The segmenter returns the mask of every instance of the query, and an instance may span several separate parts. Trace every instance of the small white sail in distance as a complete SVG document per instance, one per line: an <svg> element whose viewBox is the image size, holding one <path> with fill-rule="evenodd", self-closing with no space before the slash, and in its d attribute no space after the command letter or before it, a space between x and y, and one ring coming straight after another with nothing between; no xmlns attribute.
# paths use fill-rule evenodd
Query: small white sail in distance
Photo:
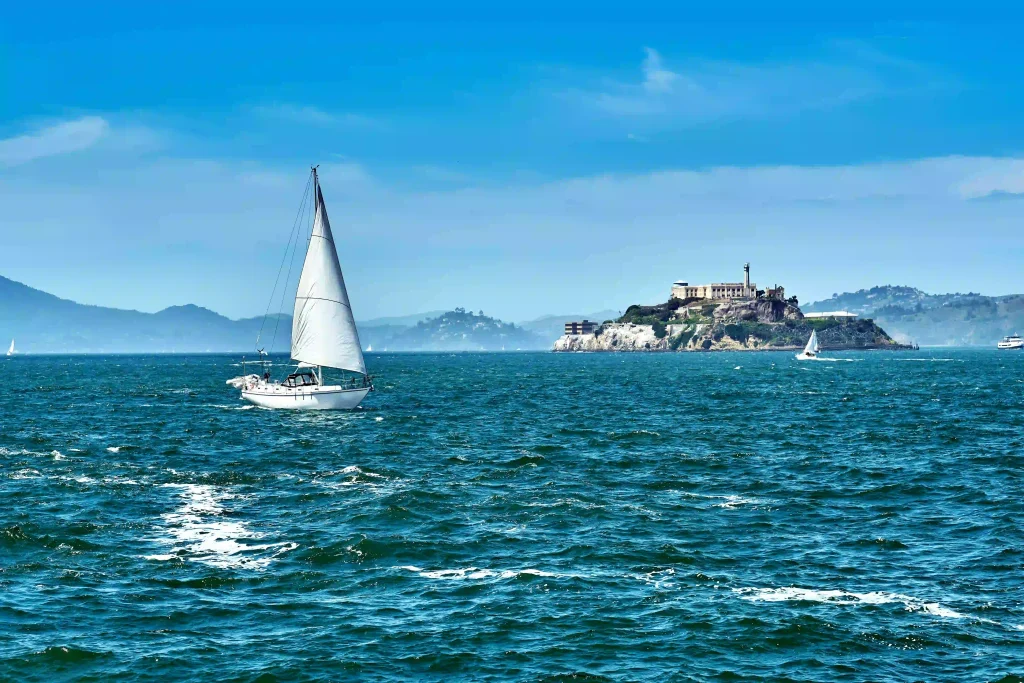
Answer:
<svg viewBox="0 0 1024 683"><path fill-rule="evenodd" d="M363 375L367 374L357 330L319 183L315 183L315 215L313 228L297 290L294 307L291 350L291 359L314 366L323 366L352 371Z"/></svg>
<svg viewBox="0 0 1024 683"><path fill-rule="evenodd" d="M816 330L812 330L812 334L804 350L804 354L809 355L816 355L819 351L819 346L818 341L816 335Z"/></svg>
<svg viewBox="0 0 1024 683"><path fill-rule="evenodd" d="M15 340L12 338L9 349L8 350L6 355L11 356L15 354Z"/></svg>

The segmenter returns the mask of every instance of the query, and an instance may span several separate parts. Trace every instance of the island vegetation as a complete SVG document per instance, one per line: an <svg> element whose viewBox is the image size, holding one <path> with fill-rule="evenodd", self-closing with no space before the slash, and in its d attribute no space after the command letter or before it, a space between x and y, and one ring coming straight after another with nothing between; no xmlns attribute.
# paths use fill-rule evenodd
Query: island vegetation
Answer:
<svg viewBox="0 0 1024 683"><path fill-rule="evenodd" d="M460 307L423 321L393 336L387 344L392 351L479 351L522 350L546 348L547 344L544 338L520 326L485 315L483 311L475 313Z"/></svg>

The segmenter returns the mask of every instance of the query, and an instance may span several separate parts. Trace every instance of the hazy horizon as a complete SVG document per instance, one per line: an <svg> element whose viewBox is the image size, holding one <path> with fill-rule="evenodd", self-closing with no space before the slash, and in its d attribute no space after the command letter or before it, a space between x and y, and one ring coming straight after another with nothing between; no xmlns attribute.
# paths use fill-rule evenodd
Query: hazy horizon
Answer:
<svg viewBox="0 0 1024 683"><path fill-rule="evenodd" d="M629 20L591 8L569 34L561 29L570 9L549 10L547 21L515 22L481 8L438 9L429 24L388 22L372 13L329 8L285 21L267 4L240 13L227 8L47 7L46 30L8 32L7 96L0 104L0 275L81 303L152 312L191 302L235 319L263 316L311 164L317 163L356 317L363 321L460 306L511 321L664 301L672 281L737 281L747 261L758 286L782 284L805 303L881 284L908 285L933 293L974 291L993 296L1020 292L1013 278L1024 252L1019 216L1024 196L1024 99L1014 81L1021 65L1015 25L866 20L852 24L826 10L813 20L780 8L774 24L736 23L724 12L670 8ZM11 25L42 21L36 9L11 8Z"/></svg>

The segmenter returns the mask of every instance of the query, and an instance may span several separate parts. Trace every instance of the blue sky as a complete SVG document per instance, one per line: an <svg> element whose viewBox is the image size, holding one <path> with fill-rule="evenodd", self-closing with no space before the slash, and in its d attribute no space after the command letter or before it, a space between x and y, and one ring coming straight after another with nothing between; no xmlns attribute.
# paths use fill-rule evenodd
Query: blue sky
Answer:
<svg viewBox="0 0 1024 683"><path fill-rule="evenodd" d="M592 4L517 4L514 9L486 10L470 5L391 5L379 11L305 3L285 10L264 4L53 4L9 9L0 33L0 274L78 301L152 311L190 301L235 317L263 314L311 162L318 164L357 318L461 306L518 321L547 313L585 312L665 299L671 282L737 279L746 260L758 284L782 283L805 302L876 284L911 284L930 291L1016 292L1024 248L1024 101L1020 15L973 6L967 10L907 5L888 17L880 3L829 16L810 4L768 9L736 3L717 10L671 5L611 10Z"/></svg>

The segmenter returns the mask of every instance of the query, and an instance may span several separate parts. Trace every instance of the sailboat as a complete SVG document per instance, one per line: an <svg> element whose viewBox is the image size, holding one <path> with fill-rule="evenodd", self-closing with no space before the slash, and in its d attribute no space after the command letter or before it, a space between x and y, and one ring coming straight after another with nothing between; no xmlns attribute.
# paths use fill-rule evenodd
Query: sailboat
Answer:
<svg viewBox="0 0 1024 683"><path fill-rule="evenodd" d="M294 302L291 341L291 358L299 364L283 381L271 381L267 371L261 376L249 375L243 379L241 397L260 407L278 409L352 409L357 407L373 387L365 366L360 342L317 174L317 167L312 167L313 199L315 203L313 225ZM323 385L323 371L325 367L355 373L340 384Z"/></svg>
<svg viewBox="0 0 1024 683"><path fill-rule="evenodd" d="M12 337L11 343L8 350L6 354L8 357L12 356L16 353L15 346L15 341Z"/></svg>
<svg viewBox="0 0 1024 683"><path fill-rule="evenodd" d="M800 354L796 355L796 359L801 360L816 360L818 356L819 346L816 334L816 330L812 330L812 333L807 344L804 349Z"/></svg>

